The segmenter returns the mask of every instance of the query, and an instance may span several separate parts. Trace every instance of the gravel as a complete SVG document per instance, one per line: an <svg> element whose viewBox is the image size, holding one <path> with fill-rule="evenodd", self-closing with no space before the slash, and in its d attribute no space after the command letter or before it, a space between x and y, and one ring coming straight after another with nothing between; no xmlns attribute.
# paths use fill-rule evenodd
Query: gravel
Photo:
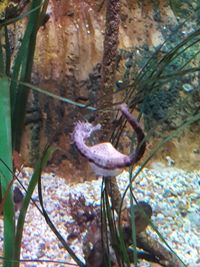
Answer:
<svg viewBox="0 0 200 267"><path fill-rule="evenodd" d="M200 172L197 171L193 173L184 171L173 167L165 167L159 164L152 169L143 169L133 182L133 191L138 201L145 201L149 203L153 210L153 215L152 220L168 243L171 247L188 266L193 267L200 266ZM44 260L48 260L51 262L22 262L20 266L34 267L35 266L47 266L52 267L57 266L61 267L68 266L67 262L74 263L67 252L51 231L40 213L34 205L30 204L26 218L22 244L21 259L27 260L31 259ZM66 180L56 176L52 173L44 173L42 177L42 181L44 201L47 212L65 240L67 240L68 233L66 227L66 222L72 222L66 202L70 194L77 196L83 194L88 204L91 203L100 204L101 178L88 182L73 184L68 184ZM129 180L129 173L125 171L117 177L120 189L123 193L128 184ZM23 184L27 186L31 176L32 170L26 167L19 176ZM72 248L77 255L83 260L82 250L80 241L76 240L72 243ZM2 246L3 234L3 224L2 217L0 217L0 249ZM35 190L33 197L39 205L37 190ZM152 236L159 239L155 232L148 228ZM125 200L128 204L129 200L128 192ZM147 263L140 266L152 266ZM139 170L138 166L133 174ZM60 261L58 263L51 261Z"/></svg>

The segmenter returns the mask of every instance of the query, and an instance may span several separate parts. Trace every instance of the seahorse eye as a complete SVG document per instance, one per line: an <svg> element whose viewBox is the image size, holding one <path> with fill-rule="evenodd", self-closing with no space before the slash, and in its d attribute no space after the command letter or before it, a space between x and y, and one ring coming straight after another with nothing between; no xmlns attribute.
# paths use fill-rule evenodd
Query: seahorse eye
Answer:
<svg viewBox="0 0 200 267"><path fill-rule="evenodd" d="M85 132L90 132L92 128L90 124L88 123L86 124L85 125L85 130L84 128Z"/></svg>

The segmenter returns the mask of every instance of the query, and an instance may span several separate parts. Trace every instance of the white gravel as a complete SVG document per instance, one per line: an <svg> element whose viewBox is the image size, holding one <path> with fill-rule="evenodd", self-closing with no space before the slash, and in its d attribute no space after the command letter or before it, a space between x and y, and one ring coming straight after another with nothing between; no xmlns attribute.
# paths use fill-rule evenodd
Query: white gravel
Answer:
<svg viewBox="0 0 200 267"><path fill-rule="evenodd" d="M188 266L193 267L200 266L200 172L191 173L178 169L157 165L155 169L144 169L137 177L133 184L134 192L138 201L147 201L152 206L153 212L152 220L168 243ZM27 263L21 263L21 266L33 267L36 266L47 266L52 267L57 266L61 267L68 266L64 262L73 262L66 251L46 224L44 219L35 206L31 204L27 214L22 246L21 258L24 259L55 260L62 261L64 263L46 262L41 263L35 262ZM42 177L43 191L45 206L52 220L63 236L66 240L69 233L67 233L65 223L71 220L68 214L68 210L64 202L68 198L70 193L74 195L84 194L87 202L99 204L100 200L101 179L91 181L77 184L68 184L64 179L57 177L53 174L45 174ZM129 176L128 172L123 172L118 178L120 188L123 192L128 184ZM25 186L27 186L32 170L26 167L21 175L20 179ZM77 255L82 258L82 253L80 241L75 241L72 246ZM2 247L2 240L3 226L2 217L0 217L0 247ZM156 234L149 228L152 235L158 238ZM35 190L33 198L38 199L37 194ZM127 194L126 201L129 201Z"/></svg>

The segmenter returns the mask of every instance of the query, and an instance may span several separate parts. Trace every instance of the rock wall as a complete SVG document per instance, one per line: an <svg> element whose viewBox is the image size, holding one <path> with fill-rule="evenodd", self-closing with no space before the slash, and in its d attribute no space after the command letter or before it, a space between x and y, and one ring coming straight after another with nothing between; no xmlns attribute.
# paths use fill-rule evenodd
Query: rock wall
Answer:
<svg viewBox="0 0 200 267"><path fill-rule="evenodd" d="M34 67L32 78L33 83L46 90L53 93L81 103L93 103L98 89L98 82L100 78L100 64L102 57L106 4L106 0L84 0L80 1L74 0L69 1L63 0L50 0L47 12L47 17L40 29L38 35ZM73 180L75 176L80 178L86 175L91 175L86 166L84 159L78 156L71 143L70 132L71 134L74 122L80 119L87 119L92 120L94 116L94 112L80 109L75 106L54 99L48 96L32 91L30 97L29 104L27 109L26 130L23 143L22 152L24 158L28 159L28 163L33 163L47 143L53 143L60 147L52 162L53 169L61 174ZM121 20L119 40L119 48L126 50L146 46L151 50L161 44L165 38L161 29L167 24L177 24L177 19L167 1L141 1L123 0L121 8ZM183 142L177 141L170 143L169 147L163 148L164 152L159 154L156 160L161 160L166 163L166 156L169 156L176 161L176 166L193 168L200 163L199 154L199 144L196 137L198 130L183 137ZM122 77L124 70L124 64L123 60L119 63L118 80ZM189 148L192 153L185 155L184 151ZM188 138L192 144L188 146ZM190 165L184 163L190 161Z"/></svg>

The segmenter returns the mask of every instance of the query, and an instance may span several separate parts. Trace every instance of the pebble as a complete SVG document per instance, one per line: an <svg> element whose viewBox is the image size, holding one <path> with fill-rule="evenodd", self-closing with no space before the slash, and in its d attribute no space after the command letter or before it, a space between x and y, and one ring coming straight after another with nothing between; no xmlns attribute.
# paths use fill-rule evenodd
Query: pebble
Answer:
<svg viewBox="0 0 200 267"><path fill-rule="evenodd" d="M193 86L191 84L187 83L185 83L185 85L184 83L182 87L185 92L187 92L187 93L192 91L193 90Z"/></svg>
<svg viewBox="0 0 200 267"><path fill-rule="evenodd" d="M200 215L196 212L192 212L187 215L189 216L187 216L190 221L194 226L199 227L200 227Z"/></svg>
<svg viewBox="0 0 200 267"><path fill-rule="evenodd" d="M158 222L159 222L165 219L165 217L162 213L158 213L156 217Z"/></svg>

